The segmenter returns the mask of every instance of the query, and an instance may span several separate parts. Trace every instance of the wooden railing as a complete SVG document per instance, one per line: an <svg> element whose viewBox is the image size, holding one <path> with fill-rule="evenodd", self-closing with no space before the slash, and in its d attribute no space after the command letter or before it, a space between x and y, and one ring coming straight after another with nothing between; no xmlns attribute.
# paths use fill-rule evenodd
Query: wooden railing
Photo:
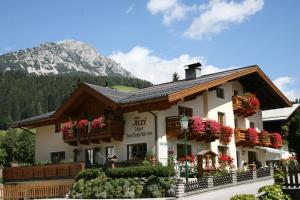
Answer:
<svg viewBox="0 0 300 200"><path fill-rule="evenodd" d="M70 178L74 178L78 173L80 171L84 168L84 164L82 163L66 163L64 164L58 164L42 165L32 166L16 167L4 168L3 171L3 178L5 182L20 181L36 180L53 179Z"/></svg>
<svg viewBox="0 0 300 200"><path fill-rule="evenodd" d="M253 111L249 112L249 111L246 105L247 105L246 100L246 98L242 96L234 96L232 97L233 109L234 113L240 116L247 117L251 116L257 112L255 111Z"/></svg>
<svg viewBox="0 0 300 200"><path fill-rule="evenodd" d="M171 117L166 117L166 134L168 138L172 138L183 139L184 137L184 135L181 129L180 120L180 116L169 116ZM218 137L219 139L219 134L213 135L213 134L202 132L204 133L197 133L199 134L194 133L189 130L187 134L188 134L187 140L205 141L210 142L215 141ZM190 125L192 123L192 119L190 119L189 122Z"/></svg>
<svg viewBox="0 0 300 200"><path fill-rule="evenodd" d="M271 141L271 135L270 133L266 133L267 135L267 139L265 142L260 136L260 134L259 133L258 142L256 143L252 142L247 136L247 130L241 129L235 129L235 141L237 146L251 147L256 146L270 147L272 146Z"/></svg>
<svg viewBox="0 0 300 200"><path fill-rule="evenodd" d="M2 199L6 200L23 199L36 199L61 198L65 198L66 195L69 191L72 185L72 183L68 183L70 184L50 185L25 185L21 184L15 185L6 185L8 184L3 185L2 192Z"/></svg>
<svg viewBox="0 0 300 200"><path fill-rule="evenodd" d="M124 133L124 122L116 120L106 120L104 129L102 128L94 130L91 129L89 133L87 129L80 130L75 134L69 136L63 135L63 139L65 142L75 146L79 143L84 144L89 144L90 142L94 143L98 143L102 140L103 141L109 142L112 138L119 141L122 141Z"/></svg>

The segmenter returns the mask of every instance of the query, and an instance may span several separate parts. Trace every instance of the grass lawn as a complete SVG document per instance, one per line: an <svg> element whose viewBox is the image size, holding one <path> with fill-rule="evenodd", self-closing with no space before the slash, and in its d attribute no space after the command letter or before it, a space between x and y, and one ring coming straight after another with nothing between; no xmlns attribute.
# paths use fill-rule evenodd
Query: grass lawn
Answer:
<svg viewBox="0 0 300 200"><path fill-rule="evenodd" d="M120 91L127 92L131 92L137 90L138 88L131 87L127 86L120 85L116 85L111 87Z"/></svg>

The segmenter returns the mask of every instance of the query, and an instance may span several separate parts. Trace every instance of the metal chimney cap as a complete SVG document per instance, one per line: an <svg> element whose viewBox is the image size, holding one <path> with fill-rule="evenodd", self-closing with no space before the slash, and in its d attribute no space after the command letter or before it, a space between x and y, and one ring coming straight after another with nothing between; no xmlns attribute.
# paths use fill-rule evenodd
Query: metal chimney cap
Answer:
<svg viewBox="0 0 300 200"><path fill-rule="evenodd" d="M188 64L190 65L185 65L185 67L192 68L198 68L202 66L203 65L199 62L195 62L197 63Z"/></svg>

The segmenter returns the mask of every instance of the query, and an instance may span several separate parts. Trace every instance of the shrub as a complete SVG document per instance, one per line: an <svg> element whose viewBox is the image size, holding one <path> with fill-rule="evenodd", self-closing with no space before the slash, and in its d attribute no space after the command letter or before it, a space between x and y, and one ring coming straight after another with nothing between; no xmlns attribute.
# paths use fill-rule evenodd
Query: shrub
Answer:
<svg viewBox="0 0 300 200"><path fill-rule="evenodd" d="M282 185L284 184L285 178L285 173L280 169L276 169L275 171L274 178L275 184Z"/></svg>
<svg viewBox="0 0 300 200"><path fill-rule="evenodd" d="M135 166L137 167L123 168L119 168L109 169L105 172L108 177L115 178L120 178L125 177L123 178L132 177L148 177L152 175L158 176L161 177L170 177L175 176L175 172L173 168L162 166L155 166L157 167L149 166Z"/></svg>
<svg viewBox="0 0 300 200"><path fill-rule="evenodd" d="M260 188L258 192L260 193L264 193L262 200L291 200L291 197L290 199L289 195L284 194L280 185L276 185L276 184L274 185L265 186L261 188Z"/></svg>
<svg viewBox="0 0 300 200"><path fill-rule="evenodd" d="M102 169L98 168L89 168L91 169L86 169L79 172L76 177L76 179L75 177L76 181L81 179L88 180L93 179L103 174L103 173Z"/></svg>
<svg viewBox="0 0 300 200"><path fill-rule="evenodd" d="M256 199L255 195L251 194L239 194L241 195L236 195L230 198L232 199L229 200L256 200Z"/></svg>

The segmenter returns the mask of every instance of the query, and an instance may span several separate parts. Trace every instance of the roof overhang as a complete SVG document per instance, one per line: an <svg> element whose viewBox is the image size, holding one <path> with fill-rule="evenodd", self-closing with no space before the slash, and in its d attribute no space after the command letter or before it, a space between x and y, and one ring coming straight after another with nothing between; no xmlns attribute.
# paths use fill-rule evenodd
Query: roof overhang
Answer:
<svg viewBox="0 0 300 200"><path fill-rule="evenodd" d="M256 93L261 102L261 106L262 110L272 109L276 108L289 107L293 105L288 99L274 84L257 65L252 66L254 67L250 67L236 73L228 75L218 79L196 86L177 92L168 95L169 102L177 101L186 97L202 91L208 90L216 87L230 81L239 80L244 86L247 91Z"/></svg>

